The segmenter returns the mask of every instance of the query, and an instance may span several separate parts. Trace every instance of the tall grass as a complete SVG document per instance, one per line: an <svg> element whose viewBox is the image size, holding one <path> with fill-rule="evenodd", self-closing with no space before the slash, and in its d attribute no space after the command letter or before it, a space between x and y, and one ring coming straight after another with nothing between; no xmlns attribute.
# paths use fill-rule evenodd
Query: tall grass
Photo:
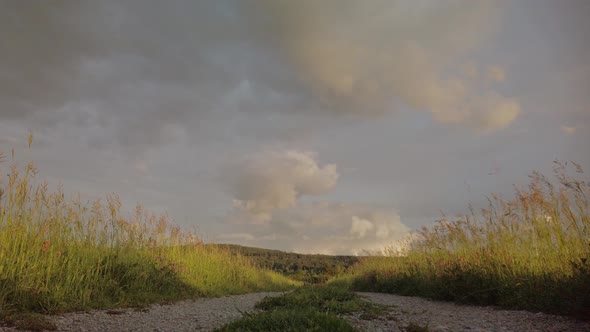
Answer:
<svg viewBox="0 0 590 332"><path fill-rule="evenodd" d="M36 169L32 162L20 169L14 162L9 168L6 155L0 151L0 310L34 311L47 313L88 308L137 305L197 296L211 296L265 290L284 290L294 283L274 273L256 269L247 258L232 254L225 249L203 245L195 232L183 230L171 224L166 215L159 216L147 212L139 205L131 216L124 216L119 196L113 194L91 202L84 202L78 197L68 200L62 189L51 191L46 183L35 181Z"/></svg>
<svg viewBox="0 0 590 332"><path fill-rule="evenodd" d="M527 188L516 188L513 199L507 200L493 194L488 200L488 207L477 211L470 207L470 213L453 219L443 218L430 227L425 227L414 234L414 240L405 254L398 257L385 257L368 259L357 267L351 279L353 287L360 290L382 291L423 296L445 300L539 310L569 314L590 314L590 182L584 180L580 165L555 162L556 181L551 181L535 171L530 177L531 181ZM570 175L572 167L577 176Z"/></svg>

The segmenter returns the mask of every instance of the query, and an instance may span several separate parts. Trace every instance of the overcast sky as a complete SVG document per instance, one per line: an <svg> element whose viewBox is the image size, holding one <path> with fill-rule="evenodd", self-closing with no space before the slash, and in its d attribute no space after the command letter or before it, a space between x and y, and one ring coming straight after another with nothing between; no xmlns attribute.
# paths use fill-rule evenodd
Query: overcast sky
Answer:
<svg viewBox="0 0 590 332"><path fill-rule="evenodd" d="M408 231L433 222L443 212L451 215L465 211L469 202L481 207L489 193L511 194L514 185L525 185L532 170L550 173L553 159L574 160L590 171L590 0L453 1L433 0L297 0L158 0L44 1L0 0L0 150L16 149L19 160L35 160L41 177L54 186L62 182L67 193L81 193L90 200L115 191L131 211L138 201L154 212L166 212L180 225L199 228L205 240L311 253L346 254L377 249L401 239ZM30 152L25 148L29 129L36 139Z"/></svg>

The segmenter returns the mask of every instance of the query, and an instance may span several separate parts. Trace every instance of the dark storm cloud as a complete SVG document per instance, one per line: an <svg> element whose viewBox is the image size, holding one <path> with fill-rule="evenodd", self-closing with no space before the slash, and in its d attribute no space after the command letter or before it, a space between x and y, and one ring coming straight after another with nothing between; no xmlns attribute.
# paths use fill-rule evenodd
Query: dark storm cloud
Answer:
<svg viewBox="0 0 590 332"><path fill-rule="evenodd" d="M268 88L260 87L252 79L259 75L254 68L271 78L273 62L261 55L250 41L241 17L233 9L230 2L211 2L177 1L171 3L158 1L61 1L56 4L15 1L4 1L0 13L0 117L7 119L26 119L40 130L77 117L74 125L85 127L97 125L115 134L105 140L115 141L120 145L138 148L168 143L176 139L175 132L207 130L207 122L226 115L214 113L223 96L240 85L242 81L249 80L252 87L263 93L269 93ZM255 105L250 106L245 102L246 108L255 109Z"/></svg>
<svg viewBox="0 0 590 332"><path fill-rule="evenodd" d="M98 126L111 136L85 138L93 145L113 144L139 149L170 143L187 135L220 135L213 128L238 114L262 112L296 112L325 109L342 113L351 108L358 114L372 114L397 100L418 109L428 109L436 120L445 123L462 123L484 132L500 129L512 122L519 112L518 102L492 91L476 92L460 78L447 79L441 76L445 66L485 39L495 25L497 8L488 2L468 6L428 4L414 7L398 2L379 2L374 5L355 2L302 3L257 1L75 1L43 2L4 1L0 13L0 116L9 119L28 119L39 131L76 117L75 125L82 127ZM419 28L406 18L407 13L425 25ZM227 99L233 99L236 107L227 109Z"/></svg>
<svg viewBox="0 0 590 332"><path fill-rule="evenodd" d="M68 99L68 85L76 76L76 65L83 56L96 52L95 44L90 32L85 30L80 21L82 18L80 14L82 7L76 1L50 3L45 2L4 1L1 3L0 18L0 88L1 105L0 110L2 117L24 117L45 108L60 106Z"/></svg>

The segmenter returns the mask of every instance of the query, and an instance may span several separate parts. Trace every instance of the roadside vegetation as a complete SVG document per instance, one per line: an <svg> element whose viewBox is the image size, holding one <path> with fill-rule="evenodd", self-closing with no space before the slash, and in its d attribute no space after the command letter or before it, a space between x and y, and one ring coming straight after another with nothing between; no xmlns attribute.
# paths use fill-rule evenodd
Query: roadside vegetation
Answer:
<svg viewBox="0 0 590 332"><path fill-rule="evenodd" d="M590 182L583 179L582 169L579 165L555 162L556 181L551 181L538 173L532 173L529 187L516 189L514 198L506 200L496 195L489 197L489 207L452 219L444 218L431 227L425 227L415 233L409 249L403 254L390 257L370 257L353 267L353 271L338 280L348 282L352 290L385 292L426 297L435 299L483 305L497 305L506 307L590 317ZM577 176L569 175L573 169Z"/></svg>
<svg viewBox="0 0 590 332"><path fill-rule="evenodd" d="M115 194L90 202L85 202L78 196L69 200L62 189L50 190L47 183L36 181L37 170L32 162L20 167L0 151L0 319L8 323L18 321L22 313L54 313L82 309L133 306L197 297L245 293L259 291L273 291L290 289L299 284L277 273L259 269L246 257L232 253L228 249L204 245L195 232L183 230L171 224L168 217L151 214L138 205L130 215L123 214L120 199Z"/></svg>
<svg viewBox="0 0 590 332"><path fill-rule="evenodd" d="M342 287L321 285L301 287L280 297L267 297L257 304L256 308L263 311L252 314L245 314L243 318L226 325L218 330L219 332L240 331L287 331L291 332L302 331L356 331L342 316L360 312L369 319L383 312L385 307L368 303L352 292Z"/></svg>

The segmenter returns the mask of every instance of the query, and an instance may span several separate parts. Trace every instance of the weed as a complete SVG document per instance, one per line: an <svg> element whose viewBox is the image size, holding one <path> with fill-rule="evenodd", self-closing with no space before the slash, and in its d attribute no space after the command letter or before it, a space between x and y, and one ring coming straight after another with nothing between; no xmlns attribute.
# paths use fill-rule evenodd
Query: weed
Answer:
<svg viewBox="0 0 590 332"><path fill-rule="evenodd" d="M319 285L307 286L299 288L280 297L267 297L260 302L256 304L256 308L266 310L308 308L321 312L336 314L347 314L361 311L369 313L381 313L384 309L384 307L372 304L363 300L357 295L343 288L331 286Z"/></svg>
<svg viewBox="0 0 590 332"><path fill-rule="evenodd" d="M429 332L430 330L427 323L427 325L421 325L414 322L410 322L407 326L404 327L405 331L408 332Z"/></svg>
<svg viewBox="0 0 590 332"><path fill-rule="evenodd" d="M545 311L564 314L582 315L590 310L590 182L568 175L566 163L555 162L556 184L536 172L531 175L531 182L527 188L516 188L514 199L506 200L495 194L489 198L487 208L476 211L470 207L470 213L453 219L443 218L431 227L425 227L414 234L414 240L403 256L365 258L351 274L341 279L356 290L388 292L468 303ZM573 164L578 175L583 174L578 164Z"/></svg>
<svg viewBox="0 0 590 332"><path fill-rule="evenodd" d="M294 332L305 331L355 331L353 327L343 320L334 315L315 311L307 309L276 310L268 312L251 315L231 323L217 330L219 332L242 331Z"/></svg>
<svg viewBox="0 0 590 332"><path fill-rule="evenodd" d="M19 330L36 331L53 331L57 329L57 327L53 321L49 318L47 316L35 313L10 312L8 313L4 313L0 315L0 318L6 326L12 326Z"/></svg>

